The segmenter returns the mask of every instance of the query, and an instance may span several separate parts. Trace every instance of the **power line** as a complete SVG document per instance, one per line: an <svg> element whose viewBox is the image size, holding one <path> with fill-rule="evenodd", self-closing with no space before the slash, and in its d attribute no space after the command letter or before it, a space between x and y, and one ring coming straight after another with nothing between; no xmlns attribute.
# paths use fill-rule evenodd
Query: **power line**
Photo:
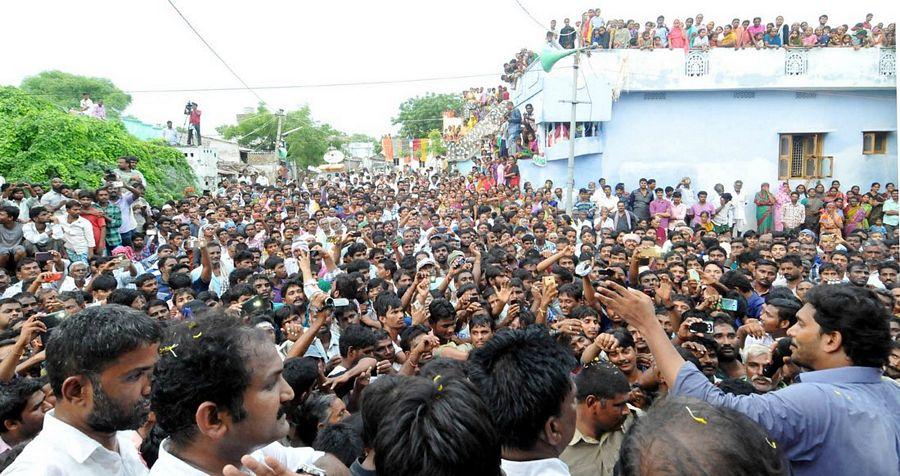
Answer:
<svg viewBox="0 0 900 476"><path fill-rule="evenodd" d="M350 82L334 83L319 83L288 85L262 86L256 86L253 88L263 90L294 89L336 87L361 86L426 82L444 80L469 79L475 78L492 77L497 76L496 72L486 74L476 74L420 78L389 80L377 80ZM211 88L183 88L161 89L128 90L124 92L131 94L156 93L206 92L229 91L246 89L239 87L213 87Z"/></svg>
<svg viewBox="0 0 900 476"><path fill-rule="evenodd" d="M201 41L242 85L253 94L255 95L260 102L265 103L261 96L243 80L231 66L226 62L222 56L218 54L214 48L204 38L171 0L167 0L170 5L185 23Z"/></svg>
<svg viewBox="0 0 900 476"><path fill-rule="evenodd" d="M533 21L544 30L548 32L549 28L543 25L541 21L539 20L533 15L530 12L519 0L513 0L523 12Z"/></svg>

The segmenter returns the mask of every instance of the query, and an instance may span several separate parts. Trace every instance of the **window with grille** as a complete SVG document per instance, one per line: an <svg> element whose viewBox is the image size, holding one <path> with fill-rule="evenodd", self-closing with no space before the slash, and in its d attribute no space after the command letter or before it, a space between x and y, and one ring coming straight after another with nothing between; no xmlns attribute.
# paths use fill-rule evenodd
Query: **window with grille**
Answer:
<svg viewBox="0 0 900 476"><path fill-rule="evenodd" d="M778 173L779 179L785 180L790 179L803 179L832 177L833 157L823 155L824 133L805 133L803 134L779 134L779 152Z"/></svg>

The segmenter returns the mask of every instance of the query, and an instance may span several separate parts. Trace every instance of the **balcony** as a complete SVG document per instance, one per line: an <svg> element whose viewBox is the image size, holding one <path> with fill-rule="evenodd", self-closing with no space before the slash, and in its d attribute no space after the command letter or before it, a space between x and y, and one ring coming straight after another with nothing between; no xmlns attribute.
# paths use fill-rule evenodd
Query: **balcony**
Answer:
<svg viewBox="0 0 900 476"><path fill-rule="evenodd" d="M894 48L835 48L749 49L716 48L706 51L691 51L660 49L645 51L633 49L594 50L589 58L582 56L581 73L588 83L594 78L602 79L612 87L613 97L621 92L729 90L780 89L798 90L835 89L894 89L896 85L896 58ZM559 61L551 73L546 74L541 70L539 62L533 63L519 80L511 98L518 103L530 101L542 91L546 80L560 80L571 77L572 56Z"/></svg>

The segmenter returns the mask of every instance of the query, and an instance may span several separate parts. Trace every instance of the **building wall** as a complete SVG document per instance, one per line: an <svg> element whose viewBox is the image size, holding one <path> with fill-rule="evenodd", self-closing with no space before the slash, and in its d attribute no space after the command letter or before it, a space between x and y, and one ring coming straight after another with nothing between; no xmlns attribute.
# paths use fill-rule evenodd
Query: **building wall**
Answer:
<svg viewBox="0 0 900 476"><path fill-rule="evenodd" d="M733 91L705 91L667 92L664 99L645 99L644 93L624 93L613 106L612 120L603 124L603 140L598 153L578 156L575 162L575 188L586 187L587 183L605 177L611 183L624 182L628 188L634 186L640 177L655 178L660 185L675 185L684 176L691 176L695 190L711 190L714 183L724 183L728 190L735 179L743 180L746 190L755 192L762 182L777 182L779 133L824 132L823 154L834 156L833 177L846 186L857 184L866 190L871 182L896 181L898 174L896 92L883 90L855 91L818 91L813 98L798 99L793 91L756 90L753 98L736 98ZM565 187L567 172L567 160L548 161L546 167L536 167L527 159L520 162L523 179L538 187L549 179L557 186ZM887 131L887 155L862 155L862 131ZM792 187L798 183L815 183L815 180L791 180ZM827 186L831 179L823 179Z"/></svg>

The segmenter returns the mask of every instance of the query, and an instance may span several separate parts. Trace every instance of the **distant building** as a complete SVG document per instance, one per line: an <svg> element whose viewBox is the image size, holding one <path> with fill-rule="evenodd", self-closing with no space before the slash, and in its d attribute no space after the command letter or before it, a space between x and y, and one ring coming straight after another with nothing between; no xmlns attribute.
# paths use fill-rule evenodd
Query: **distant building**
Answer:
<svg viewBox="0 0 900 476"><path fill-rule="evenodd" d="M612 49L592 52L591 57L581 56L578 97L575 139L575 189L601 177L633 187L640 177L655 178L660 184L673 185L686 175L692 178L695 190L711 190L714 183L723 183L729 191L733 180L742 179L748 192L754 193L762 182L790 181L792 185L837 179L847 186L857 184L866 190L871 182L896 181L898 174L897 131L896 62L894 48L747 49L720 48L704 51ZM541 153L547 163L522 159L519 164L523 179L538 187L549 179L562 188L566 185L572 86L572 56L559 61L551 73L544 73L539 63L532 64L511 92L511 100L523 111L526 104L533 104ZM454 164L463 174L471 170L471 161Z"/></svg>

